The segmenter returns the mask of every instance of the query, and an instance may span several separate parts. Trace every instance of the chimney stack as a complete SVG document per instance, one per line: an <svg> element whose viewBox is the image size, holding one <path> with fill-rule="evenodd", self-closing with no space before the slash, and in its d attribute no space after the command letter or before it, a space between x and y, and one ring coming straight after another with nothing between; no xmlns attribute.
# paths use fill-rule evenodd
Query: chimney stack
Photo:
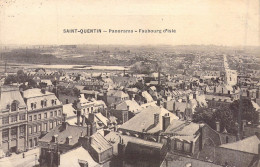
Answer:
<svg viewBox="0 0 260 167"><path fill-rule="evenodd" d="M88 124L87 127L87 136L91 136L91 125Z"/></svg>
<svg viewBox="0 0 260 167"><path fill-rule="evenodd" d="M81 110L77 110L77 125L80 126L80 120L81 114Z"/></svg>
<svg viewBox="0 0 260 167"><path fill-rule="evenodd" d="M258 158L260 158L260 142L258 145Z"/></svg>
<svg viewBox="0 0 260 167"><path fill-rule="evenodd" d="M196 99L196 93L193 93L193 99Z"/></svg>
<svg viewBox="0 0 260 167"><path fill-rule="evenodd" d="M168 127L170 124L170 117L168 112L167 114L165 114L162 118L162 123L163 131L165 131Z"/></svg>
<svg viewBox="0 0 260 167"><path fill-rule="evenodd" d="M67 114L65 113L63 113L63 122L66 122L67 118Z"/></svg>
<svg viewBox="0 0 260 167"><path fill-rule="evenodd" d="M154 125L157 125L159 122L159 114L157 113L155 114L154 115Z"/></svg>
<svg viewBox="0 0 260 167"><path fill-rule="evenodd" d="M218 121L216 121L216 131L219 132L220 132L220 122Z"/></svg>
<svg viewBox="0 0 260 167"><path fill-rule="evenodd" d="M161 102L159 98L157 101L157 104L160 108L160 102Z"/></svg>
<svg viewBox="0 0 260 167"><path fill-rule="evenodd" d="M201 151L203 148L203 128L204 124L199 124L199 130L200 134L199 139L199 150Z"/></svg>

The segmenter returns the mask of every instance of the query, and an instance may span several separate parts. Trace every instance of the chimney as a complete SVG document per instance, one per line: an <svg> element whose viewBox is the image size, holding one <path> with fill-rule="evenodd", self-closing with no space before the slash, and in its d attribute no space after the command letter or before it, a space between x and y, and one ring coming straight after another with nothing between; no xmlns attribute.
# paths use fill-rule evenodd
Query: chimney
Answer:
<svg viewBox="0 0 260 167"><path fill-rule="evenodd" d="M68 127L68 123L66 122L62 122L62 126L65 131Z"/></svg>
<svg viewBox="0 0 260 167"><path fill-rule="evenodd" d="M160 108L160 99L157 100L157 104Z"/></svg>
<svg viewBox="0 0 260 167"><path fill-rule="evenodd" d="M130 109L130 108L127 104L127 111L131 110Z"/></svg>
<svg viewBox="0 0 260 167"><path fill-rule="evenodd" d="M66 104L69 104L69 100L67 98L66 100Z"/></svg>
<svg viewBox="0 0 260 167"><path fill-rule="evenodd" d="M260 158L260 142L258 145L258 158Z"/></svg>
<svg viewBox="0 0 260 167"><path fill-rule="evenodd" d="M220 132L220 122L218 121L216 121L216 131L219 132Z"/></svg>
<svg viewBox="0 0 260 167"><path fill-rule="evenodd" d="M87 127L87 136L91 136L91 125L88 124Z"/></svg>
<svg viewBox="0 0 260 167"><path fill-rule="evenodd" d="M82 118L82 126L86 126L86 117L84 115Z"/></svg>
<svg viewBox="0 0 260 167"><path fill-rule="evenodd" d="M80 126L80 120L81 114L81 110L77 110L77 125Z"/></svg>
<svg viewBox="0 0 260 167"><path fill-rule="evenodd" d="M66 122L67 118L67 114L65 113L63 113L63 122Z"/></svg>
<svg viewBox="0 0 260 167"><path fill-rule="evenodd" d="M196 99L196 93L193 93L193 99Z"/></svg>
<svg viewBox="0 0 260 167"><path fill-rule="evenodd" d="M120 158L123 158L124 157L126 145L125 145L123 140L121 136L120 137L120 142L118 144L118 154Z"/></svg>
<svg viewBox="0 0 260 167"><path fill-rule="evenodd" d="M72 136L68 136L66 139L66 142L69 146L71 144L72 140Z"/></svg>
<svg viewBox="0 0 260 167"><path fill-rule="evenodd" d="M167 102L164 102L164 108L167 109Z"/></svg>
<svg viewBox="0 0 260 167"><path fill-rule="evenodd" d="M163 131L165 131L168 127L170 124L170 117L168 112L167 114L166 114L162 117L162 121Z"/></svg>
<svg viewBox="0 0 260 167"><path fill-rule="evenodd" d="M203 148L203 128L204 124L199 124L199 130L200 134L199 139L199 150L201 151Z"/></svg>
<svg viewBox="0 0 260 167"><path fill-rule="evenodd" d="M154 125L156 126L159 122L159 114L157 113L155 114L154 115Z"/></svg>

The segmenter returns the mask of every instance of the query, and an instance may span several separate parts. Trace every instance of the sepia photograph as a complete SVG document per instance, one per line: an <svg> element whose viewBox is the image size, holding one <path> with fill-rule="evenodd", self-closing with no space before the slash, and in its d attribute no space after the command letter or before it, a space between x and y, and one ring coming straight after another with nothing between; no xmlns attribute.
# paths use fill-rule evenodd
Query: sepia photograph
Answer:
<svg viewBox="0 0 260 167"><path fill-rule="evenodd" d="M163 0L19 0L0 0L0 167L260 167L260 0Z"/></svg>

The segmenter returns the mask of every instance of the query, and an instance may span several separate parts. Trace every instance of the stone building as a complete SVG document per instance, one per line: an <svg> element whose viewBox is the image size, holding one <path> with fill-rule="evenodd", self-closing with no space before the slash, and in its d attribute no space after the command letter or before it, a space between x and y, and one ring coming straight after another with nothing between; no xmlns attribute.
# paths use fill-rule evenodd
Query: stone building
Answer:
<svg viewBox="0 0 260 167"><path fill-rule="evenodd" d="M62 119L63 110L62 104L57 98L54 93L48 92L42 89L43 90L36 88L32 89L29 89L22 92L22 95L27 106L28 110L28 116L27 135L28 133L27 145L29 149L34 147L37 146L38 141L42 134L48 132L54 128L59 124L61 123Z"/></svg>
<svg viewBox="0 0 260 167"><path fill-rule="evenodd" d="M24 151L26 150L27 142L27 109L23 99L17 87L4 86L0 88L0 143L0 149L2 149L4 153L11 152L17 152Z"/></svg>

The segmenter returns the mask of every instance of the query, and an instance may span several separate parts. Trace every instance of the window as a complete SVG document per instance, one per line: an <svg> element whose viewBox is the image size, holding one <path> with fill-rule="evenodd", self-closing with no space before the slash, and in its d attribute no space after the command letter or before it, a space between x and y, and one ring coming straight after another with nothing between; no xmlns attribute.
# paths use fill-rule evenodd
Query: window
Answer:
<svg viewBox="0 0 260 167"><path fill-rule="evenodd" d="M38 125L38 131L41 132L42 130L41 125Z"/></svg>
<svg viewBox="0 0 260 167"><path fill-rule="evenodd" d="M34 115L34 120L37 120L37 115Z"/></svg>
<svg viewBox="0 0 260 167"><path fill-rule="evenodd" d="M29 121L32 121L32 116L29 116Z"/></svg>
<svg viewBox="0 0 260 167"><path fill-rule="evenodd" d="M13 116L11 118L11 122L17 122L17 115Z"/></svg>
<svg viewBox="0 0 260 167"><path fill-rule="evenodd" d="M54 116L57 116L57 111L54 111Z"/></svg>
<svg viewBox="0 0 260 167"><path fill-rule="evenodd" d="M44 130L47 131L47 123L45 123L44 126Z"/></svg>
<svg viewBox="0 0 260 167"><path fill-rule="evenodd" d="M19 116L20 121L21 120L25 120L25 114L23 114Z"/></svg>
<svg viewBox="0 0 260 167"><path fill-rule="evenodd" d="M39 114L38 117L38 119L41 119L41 114Z"/></svg>
<svg viewBox="0 0 260 167"><path fill-rule="evenodd" d="M3 117L2 120L2 124L9 124L9 117Z"/></svg>
<svg viewBox="0 0 260 167"><path fill-rule="evenodd" d="M29 125L28 130L29 134L32 134L32 127L30 126Z"/></svg>
<svg viewBox="0 0 260 167"><path fill-rule="evenodd" d="M9 131L10 130L6 129L2 131L2 136L3 140L7 140L9 137Z"/></svg>
<svg viewBox="0 0 260 167"><path fill-rule="evenodd" d="M17 136L17 128L11 128L11 134L12 138L16 138Z"/></svg>
<svg viewBox="0 0 260 167"><path fill-rule="evenodd" d="M188 143L184 143L184 151L189 152L190 152L191 149L190 148L191 145Z"/></svg>
<svg viewBox="0 0 260 167"><path fill-rule="evenodd" d="M54 128L53 127L53 122L50 122L50 129Z"/></svg>
<svg viewBox="0 0 260 167"><path fill-rule="evenodd" d="M33 128L33 132L36 133L37 132L37 128L36 124Z"/></svg>
<svg viewBox="0 0 260 167"><path fill-rule="evenodd" d="M20 136L24 136L25 134L25 126L20 126L19 129L20 127L19 132L20 130Z"/></svg>
<svg viewBox="0 0 260 167"><path fill-rule="evenodd" d="M176 144L177 148L176 146L177 150L182 150L182 142L177 141Z"/></svg>
<svg viewBox="0 0 260 167"><path fill-rule="evenodd" d="M44 118L47 118L47 113L44 113Z"/></svg>
<svg viewBox="0 0 260 167"><path fill-rule="evenodd" d="M61 114L61 110L58 111L59 117Z"/></svg>
<svg viewBox="0 0 260 167"><path fill-rule="evenodd" d="M15 102L14 101L11 105L11 111L17 111L17 103Z"/></svg>
<svg viewBox="0 0 260 167"><path fill-rule="evenodd" d="M53 112L51 110L50 115L50 117L53 117Z"/></svg>
<svg viewBox="0 0 260 167"><path fill-rule="evenodd" d="M47 107L47 100L41 100L41 104L42 108L45 107Z"/></svg>
<svg viewBox="0 0 260 167"><path fill-rule="evenodd" d="M31 107L32 111L34 109L36 109L37 105L36 107L36 103L31 103Z"/></svg>

